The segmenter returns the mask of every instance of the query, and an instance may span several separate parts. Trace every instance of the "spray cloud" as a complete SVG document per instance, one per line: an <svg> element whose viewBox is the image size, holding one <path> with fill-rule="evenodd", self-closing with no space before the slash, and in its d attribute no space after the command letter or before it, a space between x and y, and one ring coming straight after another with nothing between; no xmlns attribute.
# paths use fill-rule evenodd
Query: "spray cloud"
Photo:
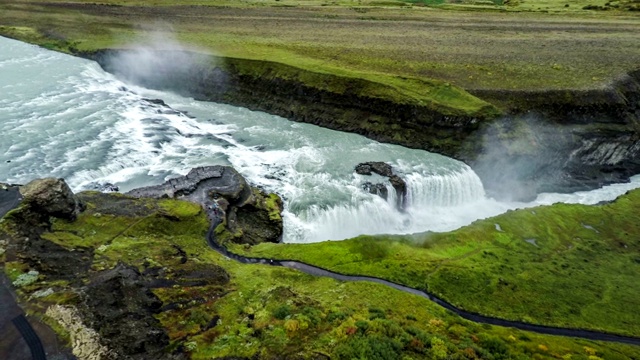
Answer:
<svg viewBox="0 0 640 360"><path fill-rule="evenodd" d="M170 26L162 24L154 24L141 27L145 30L136 40L127 45L125 49L114 52L106 60L104 65L105 69L127 82L137 85L160 90L168 90L189 95L193 95L205 78L210 77L214 62L214 57L206 50L191 46L187 46L179 42ZM223 79L217 78L215 83L224 83Z"/></svg>

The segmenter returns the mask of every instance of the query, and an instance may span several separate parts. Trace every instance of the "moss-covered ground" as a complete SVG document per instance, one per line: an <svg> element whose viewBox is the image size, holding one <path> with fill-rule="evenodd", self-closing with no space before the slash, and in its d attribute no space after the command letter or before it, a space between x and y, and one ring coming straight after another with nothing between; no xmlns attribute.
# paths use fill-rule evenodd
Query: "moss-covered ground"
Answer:
<svg viewBox="0 0 640 360"><path fill-rule="evenodd" d="M635 190L609 204L596 206L558 204L514 211L492 218L478 221L468 226L449 233L432 233L410 236L364 236L346 241L309 244L262 244L248 250L237 248L251 256L298 260L343 273L372 275L429 291L464 309L478 313L539 324L588 329L638 336L640 332L640 284L637 280L640 275L640 225L636 219L640 208L640 191Z"/></svg>
<svg viewBox="0 0 640 360"><path fill-rule="evenodd" d="M535 334L512 329L472 323L457 317L425 299L400 292L377 284L362 282L344 282L315 277L287 269L237 263L208 248L204 238L208 225L205 215L197 205L176 201L128 200L123 196L88 194L82 196L88 207L75 222L55 220L47 238L70 249L82 246L95 248L90 273L77 275L84 283L96 271L113 267L118 261L133 265L143 271L150 268L162 269L176 284L172 286L153 288L154 293L163 301L163 310L156 315L172 340L172 349L183 349L195 359L207 359L229 355L244 356L301 358L370 359L507 359L554 358L577 359L624 359L640 357L640 349L636 347ZM77 286L73 292L66 281L50 281L42 273L35 283L17 290L33 314L42 314L49 304L73 304L78 301ZM345 262L364 273L373 272L368 264L390 259L410 245L379 240L363 244L363 238L342 243L326 243L331 246L343 244L351 250L342 250ZM482 236L473 241L459 239L452 233L429 243L432 258L462 257L483 245ZM202 273L222 267L230 276L230 282L211 285L188 286L180 276L197 270ZM517 253L517 241L509 225L521 220L515 211L513 223L498 219L505 230L504 237L492 240L491 252L500 255L500 249ZM300 249L314 256L316 247L282 245L274 247L259 247L255 253L279 252L293 258ZM19 258L7 259L3 256L4 271L13 277L30 269ZM416 256L412 262L403 264L405 272L414 267L419 272L427 250L410 247ZM55 293L41 298L32 298L35 291L52 288ZM10 216L2 220L5 237L14 218ZM600 233L609 235L600 224L590 218L586 218ZM581 242L586 243L597 240L580 231ZM552 243L540 237L537 244L543 249ZM325 259L335 259L336 254L328 251ZM535 209L540 216L544 216L544 209ZM488 239L495 232L485 229ZM632 250L619 250L623 257ZM387 261L392 270L395 262Z"/></svg>

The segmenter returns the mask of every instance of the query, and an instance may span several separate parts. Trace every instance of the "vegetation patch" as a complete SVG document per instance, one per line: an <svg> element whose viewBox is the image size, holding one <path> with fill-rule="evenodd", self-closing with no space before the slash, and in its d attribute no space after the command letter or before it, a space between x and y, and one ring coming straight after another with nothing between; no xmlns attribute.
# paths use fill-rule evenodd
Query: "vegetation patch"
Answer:
<svg viewBox="0 0 640 360"><path fill-rule="evenodd" d="M373 98L387 100L397 104L405 104L423 107L437 111L446 115L485 116L492 113L496 115L498 111L489 104L471 95L465 91L446 82L430 79L413 78L401 76L392 76L382 73L360 72L343 68L332 67L319 65L317 61L287 61L283 64L274 62L229 58L223 60L232 68L234 73L242 75L271 80L277 79L299 83L309 87L343 95L353 95L365 98Z"/></svg>
<svg viewBox="0 0 640 360"><path fill-rule="evenodd" d="M74 223L56 219L48 236L65 232L74 236L57 236L54 240L66 249L80 246L93 248L92 265L88 273L78 274L89 287L65 281L51 281L41 273L31 285L17 289L21 302L47 321L65 339L77 337L77 333L70 333L68 321L59 316L60 309L74 309L74 321L88 315L82 305L88 301L97 312L114 315L94 307L105 302L97 298L101 292L110 291L106 284L140 297L148 287L152 292L135 301L156 307L154 316L168 340L164 353L183 352L195 359L230 356L244 356L268 359L273 357L402 359L411 358L545 358L568 357L579 359L594 356L611 359L640 357L638 348L615 344L603 344L560 337L544 336L511 329L481 325L465 321L423 298L406 294L378 284L362 282L341 282L326 278L318 278L289 269L259 265L244 265L228 259L207 247L204 237L208 227L205 215L197 205L174 200L137 200L115 195L86 194L79 194L88 207ZM345 261L363 264L378 264L407 250L421 254L407 239L391 242L381 239L376 246L366 247L363 239L345 242ZM119 335L109 333L107 326L94 329L93 344L112 344L102 351L131 351L121 343L113 342ZM3 264L5 273L16 279L30 269L18 257L17 261ZM422 245L432 244L441 258L467 249L447 250L448 246L436 246L437 241L428 239ZM131 280L114 282L122 272ZM138 320L129 322L130 326L140 326ZM291 245L281 245L279 249L293 249ZM3 219L10 223L20 216ZM128 207L113 205L127 201ZM268 246L262 245L256 249L267 250Z"/></svg>
<svg viewBox="0 0 640 360"><path fill-rule="evenodd" d="M640 209L640 190L635 190L621 197L611 204L592 206L559 204L509 212L491 219L481 220L461 229L447 233L430 233L412 236L363 236L346 241L309 244L262 244L249 249L234 248L250 256L298 260L346 274L371 275L429 291L466 310L496 317L555 326L591 329L636 336L640 331L640 319L632 309L640 308L638 282L633 280L640 274L640 228L634 216Z"/></svg>

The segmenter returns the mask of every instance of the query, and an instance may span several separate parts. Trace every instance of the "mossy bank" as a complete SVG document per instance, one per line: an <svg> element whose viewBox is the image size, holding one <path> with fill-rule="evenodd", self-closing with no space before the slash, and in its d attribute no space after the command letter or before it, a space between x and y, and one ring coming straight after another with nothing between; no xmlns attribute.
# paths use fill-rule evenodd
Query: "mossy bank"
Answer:
<svg viewBox="0 0 640 360"><path fill-rule="evenodd" d="M0 233L5 251L1 256L4 271L17 287L20 302L32 316L42 318L54 328L80 358L89 353L100 358L208 359L226 357L261 359L420 359L424 358L445 359L530 359L563 358L580 359L626 359L640 357L638 347L534 334L517 330L468 322L421 298L372 283L344 282L310 276L292 270L261 265L244 265L225 258L208 247L204 237L210 223L200 205L171 199L138 199L123 195L86 192L76 196L82 211L68 219L37 217L42 222L32 223L34 213L25 205L9 213L0 222ZM281 244L287 256L300 247ZM378 257L382 254L374 241L370 257ZM57 257L66 261L49 262L45 259Z"/></svg>
<svg viewBox="0 0 640 360"><path fill-rule="evenodd" d="M561 204L511 211L493 218L481 220L450 233L428 233L409 236L363 236L350 240L312 244L262 245L249 249L233 248L249 256L297 260L342 273L374 276L428 291L463 309L486 315L539 324L595 330L637 336L640 332L636 309L640 308L638 281L634 281L640 273L640 228L637 222L637 214L640 207L640 190L635 190L608 204L596 206Z"/></svg>

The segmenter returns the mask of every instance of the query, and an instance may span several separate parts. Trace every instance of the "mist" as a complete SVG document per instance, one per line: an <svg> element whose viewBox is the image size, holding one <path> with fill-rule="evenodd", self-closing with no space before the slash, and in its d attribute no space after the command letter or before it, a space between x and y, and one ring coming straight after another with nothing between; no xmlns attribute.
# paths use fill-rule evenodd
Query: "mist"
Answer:
<svg viewBox="0 0 640 360"><path fill-rule="evenodd" d="M482 149L477 158L471 165L482 181L489 196L503 201L530 201L536 198L537 194L544 192L562 192L567 185L567 164L571 156L573 144L572 133L569 127L547 122L540 115L534 114L504 117L492 123L481 133ZM575 189L566 189L570 191Z"/></svg>
<svg viewBox="0 0 640 360"><path fill-rule="evenodd" d="M192 93L199 94L199 87L206 82L213 82L218 86L224 86L225 80L221 74L212 75L212 71L215 67L216 58L207 50L191 46L187 46L178 41L171 27L155 24L146 26L147 31L137 39L125 45L124 49L112 52L103 62L103 67L125 82L159 90L168 90L184 94Z"/></svg>

